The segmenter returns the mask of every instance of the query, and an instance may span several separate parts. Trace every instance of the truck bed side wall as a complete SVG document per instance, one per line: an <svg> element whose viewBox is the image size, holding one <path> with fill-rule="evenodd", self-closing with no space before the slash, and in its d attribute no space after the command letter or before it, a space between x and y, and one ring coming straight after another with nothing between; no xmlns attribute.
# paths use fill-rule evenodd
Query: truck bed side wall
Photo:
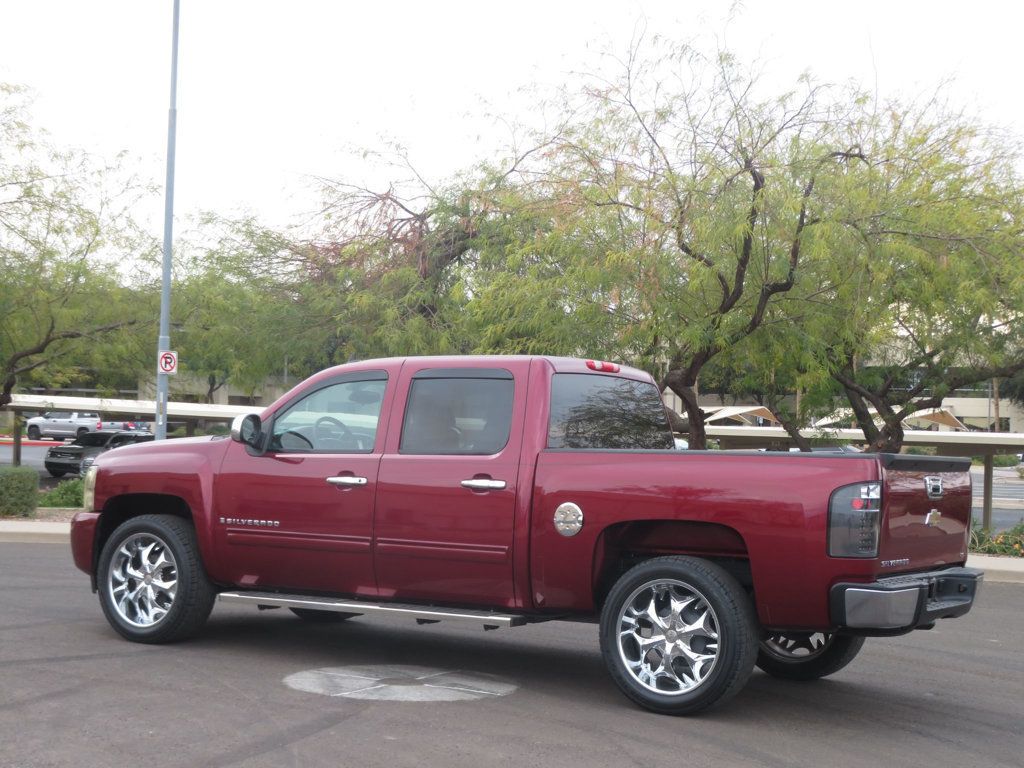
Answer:
<svg viewBox="0 0 1024 768"><path fill-rule="evenodd" d="M632 521L687 521L728 527L743 541L718 534L712 542L699 533L701 526L682 527L677 530L694 532L692 548L676 535L668 546L700 555L719 549L723 555L748 556L760 622L769 627L828 627L827 586L841 579L866 580L875 575L877 562L828 558L825 550L828 499L835 488L844 484L877 479L879 471L875 458L856 459L716 453L544 451L539 455L532 513L531 577L536 606L545 610L594 611L602 535L608 528ZM572 538L557 533L551 520L556 507L563 502L576 502L584 512L584 529ZM805 584L822 585L812 590L803 589Z"/></svg>

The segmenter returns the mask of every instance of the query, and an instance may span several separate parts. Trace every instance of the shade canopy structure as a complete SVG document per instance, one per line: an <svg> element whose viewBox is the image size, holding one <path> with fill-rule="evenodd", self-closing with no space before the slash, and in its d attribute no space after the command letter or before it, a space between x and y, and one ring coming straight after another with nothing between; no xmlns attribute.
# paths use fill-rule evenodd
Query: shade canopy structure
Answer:
<svg viewBox="0 0 1024 768"><path fill-rule="evenodd" d="M729 423L738 424L757 425L756 419L760 418L770 422L774 425L778 424L778 420L770 410L762 406L701 406L701 410L705 413L705 424L719 423L723 425Z"/></svg>
<svg viewBox="0 0 1024 768"><path fill-rule="evenodd" d="M939 407L917 411L903 420L903 424L911 428L926 428L931 424L943 426L960 431L969 431L968 427L955 416L951 409ZM855 420L851 409L840 409L825 417L814 422L813 427L820 428L850 424ZM868 410L877 424L881 425L883 423L876 410L872 408Z"/></svg>
<svg viewBox="0 0 1024 768"><path fill-rule="evenodd" d="M155 417L156 402L152 400L135 400L95 397L81 397L52 395L13 394L11 403L6 408L14 412L33 411L76 411L97 412L104 416ZM230 420L239 414L258 413L264 409L260 406L242 406L200 403L168 402L168 416L183 419Z"/></svg>

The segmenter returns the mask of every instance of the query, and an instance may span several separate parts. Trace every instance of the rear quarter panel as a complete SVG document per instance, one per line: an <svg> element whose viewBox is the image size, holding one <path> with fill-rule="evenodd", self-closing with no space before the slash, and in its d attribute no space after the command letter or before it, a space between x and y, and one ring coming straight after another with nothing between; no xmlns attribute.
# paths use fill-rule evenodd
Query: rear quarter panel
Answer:
<svg viewBox="0 0 1024 768"><path fill-rule="evenodd" d="M619 522L656 520L704 522L728 526L742 538L752 570L758 614L763 625L784 628L828 627L828 587L840 579L865 580L877 571L877 560L829 559L825 550L829 496L837 486L878 479L879 469L876 458L750 453L649 451L544 451L539 454L531 522L532 544L530 561L534 603L540 609L593 612L597 556L603 531ZM585 522L582 531L570 539L559 534L551 521L555 510L562 502L574 502L582 508Z"/></svg>

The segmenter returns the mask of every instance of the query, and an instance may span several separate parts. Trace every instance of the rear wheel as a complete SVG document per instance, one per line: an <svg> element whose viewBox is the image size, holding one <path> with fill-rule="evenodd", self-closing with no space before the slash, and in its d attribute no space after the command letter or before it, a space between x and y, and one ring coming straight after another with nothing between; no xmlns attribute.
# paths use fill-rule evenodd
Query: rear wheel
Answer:
<svg viewBox="0 0 1024 768"><path fill-rule="evenodd" d="M300 608L290 608L289 610L298 617L306 621L314 623L338 623L359 616L360 614Z"/></svg>
<svg viewBox="0 0 1024 768"><path fill-rule="evenodd" d="M189 521L170 515L146 515L129 519L115 530L104 546L99 562L98 579L100 601L106 618L116 631L131 641L145 643L161 643L177 641L195 634L204 624L211 610L216 593L203 568L193 527Z"/></svg>
<svg viewBox="0 0 1024 768"><path fill-rule="evenodd" d="M771 633L760 642L757 661L757 666L768 674L781 678L802 681L814 680L833 674L848 665L862 649L865 637L824 633L797 633Z"/></svg>
<svg viewBox="0 0 1024 768"><path fill-rule="evenodd" d="M76 435L77 438L81 438L81 437L89 432L90 431L86 428L82 427L77 430Z"/></svg>
<svg viewBox="0 0 1024 768"><path fill-rule="evenodd" d="M691 714L728 700L744 686L752 671L757 651L757 623L751 601L737 580L712 562L690 557L659 557L644 562L624 574L611 590L601 612L601 650L611 676L622 691L635 702L655 712L678 715Z"/></svg>

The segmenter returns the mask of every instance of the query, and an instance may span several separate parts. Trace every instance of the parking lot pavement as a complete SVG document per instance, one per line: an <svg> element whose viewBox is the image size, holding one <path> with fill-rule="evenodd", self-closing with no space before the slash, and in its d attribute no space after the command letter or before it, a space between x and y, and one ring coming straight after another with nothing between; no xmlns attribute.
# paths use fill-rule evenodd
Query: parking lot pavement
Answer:
<svg viewBox="0 0 1024 768"><path fill-rule="evenodd" d="M124 642L107 626L85 576L72 568L66 545L0 543L0 767L113 766L389 766L603 766L684 764L688 766L1019 766L1024 703L1024 591L1015 585L986 584L979 605L965 618L941 622L935 631L868 641L858 660L831 679L806 685L775 680L757 671L745 690L724 708L696 718L676 719L642 712L620 695L604 672L593 625L553 623L488 633L439 625L389 624L360 619L333 626L306 625L283 610L260 612L245 606L216 606L207 630L199 640L157 648ZM446 672L447 688L463 686L454 672L495 680L489 694L471 701L381 701L313 693L283 683L304 671L357 665L413 665ZM397 674L386 682L395 690L408 683Z"/></svg>

